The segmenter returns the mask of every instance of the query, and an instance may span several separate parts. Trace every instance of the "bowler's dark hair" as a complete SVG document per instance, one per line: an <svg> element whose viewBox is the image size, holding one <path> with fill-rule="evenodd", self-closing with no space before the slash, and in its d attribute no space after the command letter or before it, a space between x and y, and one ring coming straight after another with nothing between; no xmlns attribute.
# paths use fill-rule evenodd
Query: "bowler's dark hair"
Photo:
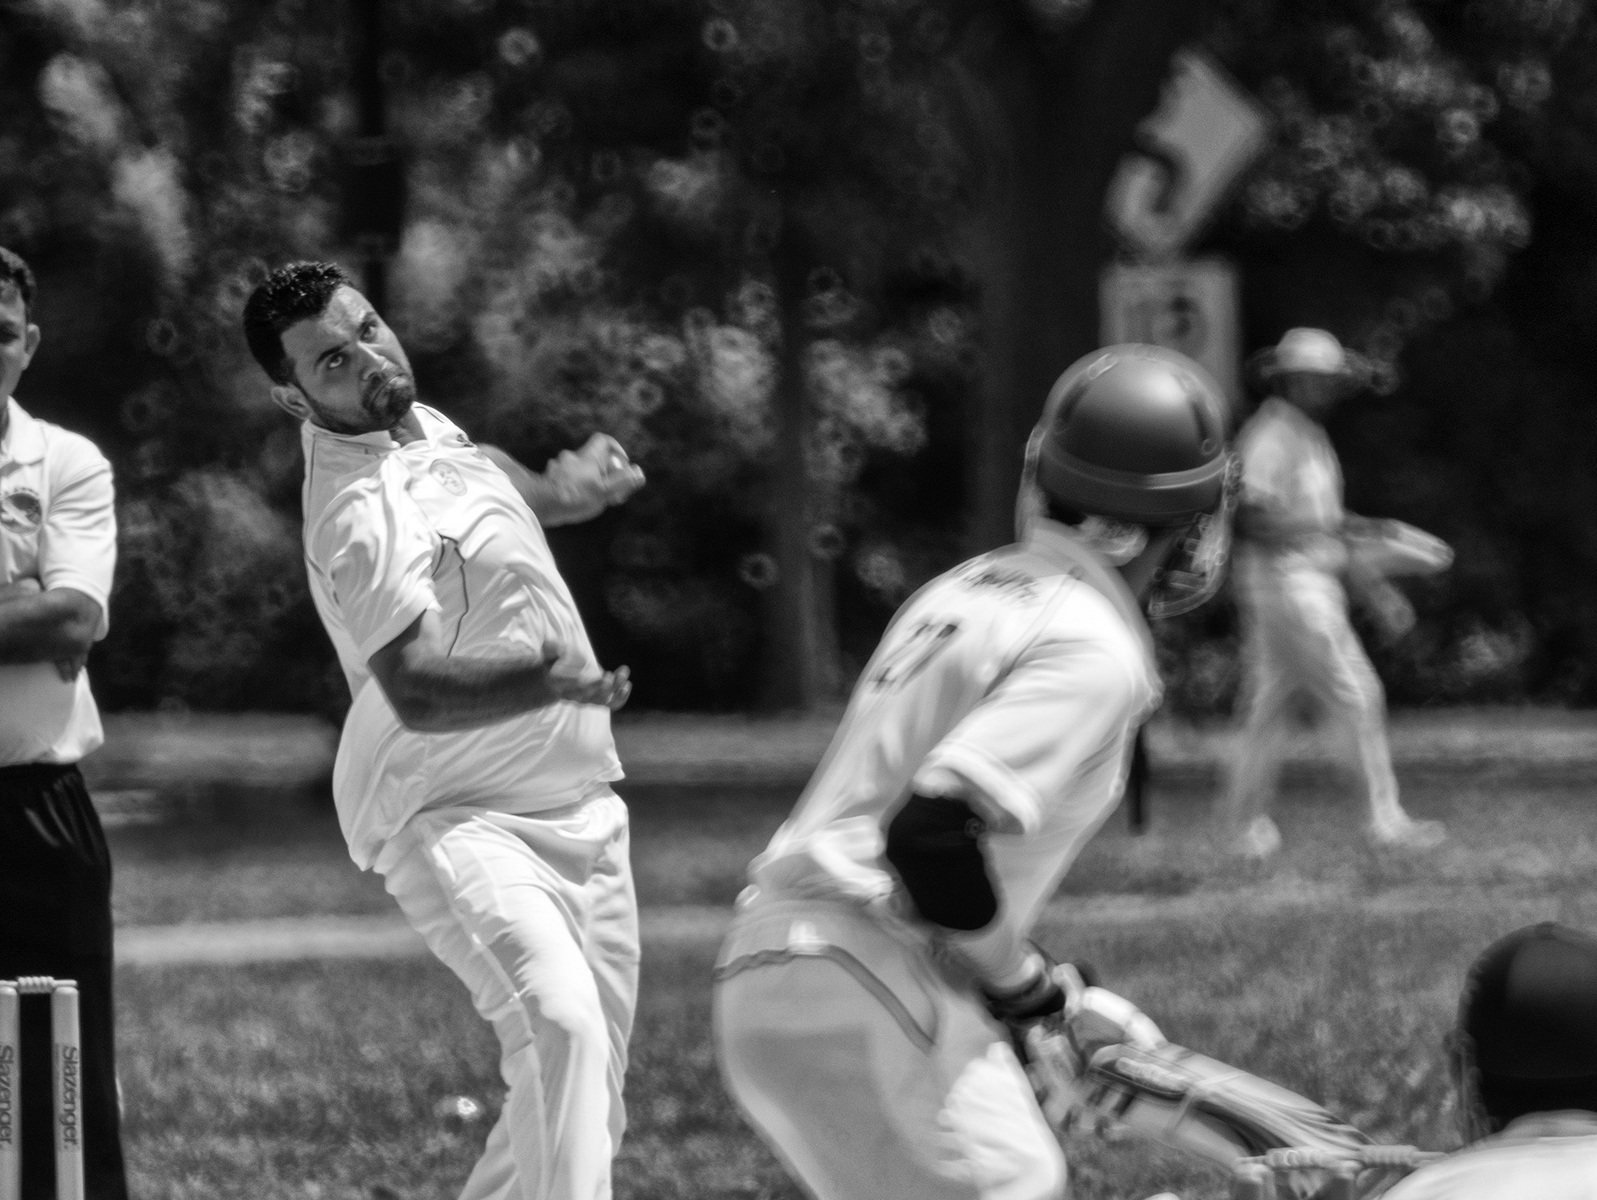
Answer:
<svg viewBox="0 0 1597 1200"><path fill-rule="evenodd" d="M329 261L298 261L279 267L254 289L245 306L243 320L246 339L253 356L275 383L286 386L294 381L294 365L282 346L281 334L296 323L317 317L324 311L338 287L354 285L342 268Z"/></svg>
<svg viewBox="0 0 1597 1200"><path fill-rule="evenodd" d="M35 278L27 262L14 252L4 247L0 247L0 290L7 284L15 286L22 300L25 320L29 319L32 303L37 290Z"/></svg>

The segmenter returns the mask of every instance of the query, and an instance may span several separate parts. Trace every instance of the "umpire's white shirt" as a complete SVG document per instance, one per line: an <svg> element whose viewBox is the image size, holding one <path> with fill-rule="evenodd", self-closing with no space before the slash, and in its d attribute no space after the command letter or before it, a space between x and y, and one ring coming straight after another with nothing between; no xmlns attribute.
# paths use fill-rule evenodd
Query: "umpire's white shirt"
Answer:
<svg viewBox="0 0 1597 1200"><path fill-rule="evenodd" d="M487 657L541 653L548 642L564 648L557 673L596 679L600 671L572 597L558 572L537 519L506 477L442 413L415 405L423 437L400 446L387 432L345 437L307 423L303 426L305 547L311 593L344 670L352 697L334 769L334 797L353 860L364 869L376 865L384 844L414 813L447 804L526 814L571 803L602 782L622 778L605 706L559 703L471 731L421 734L404 728L366 663L429 608L440 612L453 655Z"/></svg>
<svg viewBox="0 0 1597 1200"><path fill-rule="evenodd" d="M1238 434L1237 447L1242 463L1242 501L1270 508L1279 518L1299 528L1335 534L1344 520L1342 475L1335 451L1323 426L1286 401L1275 397L1267 398Z"/></svg>
<svg viewBox="0 0 1597 1200"><path fill-rule="evenodd" d="M1505 1130L1422 1168L1386 1192L1386 1200L1597 1200L1597 1114L1571 1111L1528 1115L1512 1123Z"/></svg>
<svg viewBox="0 0 1597 1200"><path fill-rule="evenodd" d="M112 475L109 463L89 439L31 416L13 399L7 399L8 427L0 445L0 584L31 576L47 589L67 587L89 596L100 605L101 617L96 639L105 637L116 553L116 529ZM75 763L103 743L102 725L85 670L71 682L64 681L53 663L0 665L0 765L31 763Z"/></svg>
<svg viewBox="0 0 1597 1200"><path fill-rule="evenodd" d="M863 674L824 761L792 814L752 866L744 904L783 898L835 899L864 905L889 918L902 911L894 876L883 866L883 831L889 817L911 793L972 795L990 830L986 851L1001 904L997 937L1024 938L1069 863L1115 804L1123 787L1130 735L1159 700L1160 688L1150 636L1139 606L1120 576L1063 525L1039 519L1022 544L971 560L929 583L902 607Z"/></svg>

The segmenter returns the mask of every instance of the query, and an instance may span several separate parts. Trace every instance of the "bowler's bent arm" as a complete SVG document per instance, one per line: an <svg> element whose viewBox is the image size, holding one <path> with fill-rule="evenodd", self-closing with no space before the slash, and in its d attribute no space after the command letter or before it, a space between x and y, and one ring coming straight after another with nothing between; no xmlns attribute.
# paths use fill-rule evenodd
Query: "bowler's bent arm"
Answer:
<svg viewBox="0 0 1597 1200"><path fill-rule="evenodd" d="M563 451L550 461L543 473L535 473L496 446L479 443L478 449L504 472L543 527L578 524L592 519L611 506L623 503L644 484L643 471L629 461L619 442L607 435L594 433L578 451Z"/></svg>
<svg viewBox="0 0 1597 1200"><path fill-rule="evenodd" d="M449 656L440 617L436 610L428 609L390 643L373 653L368 664L404 727L417 732L450 732L480 728L561 701L607 705L613 709L621 707L630 693L629 671L624 667L605 673L597 680L584 683L553 675L551 668L560 655L551 649L542 657L529 654L503 657Z"/></svg>
<svg viewBox="0 0 1597 1200"><path fill-rule="evenodd" d="M505 473L518 493L537 516L542 524L547 525L551 523L545 516L552 515L558 504L557 488L540 474L531 470L497 446L479 442L477 449Z"/></svg>

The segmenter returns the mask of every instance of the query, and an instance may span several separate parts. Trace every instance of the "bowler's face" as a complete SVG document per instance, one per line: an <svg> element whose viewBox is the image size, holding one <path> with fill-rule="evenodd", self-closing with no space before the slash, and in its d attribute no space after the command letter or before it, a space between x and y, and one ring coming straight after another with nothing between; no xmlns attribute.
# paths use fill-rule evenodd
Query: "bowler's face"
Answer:
<svg viewBox="0 0 1597 1200"><path fill-rule="evenodd" d="M300 321L281 333L282 345L295 367L295 380L314 423L337 433L356 434L391 429L405 417L417 397L409 362L397 338L362 294L351 287L339 287L320 316Z"/></svg>
<svg viewBox="0 0 1597 1200"><path fill-rule="evenodd" d="M20 292L10 281L0 285L0 404L10 397L39 344L40 332L38 326L29 324ZM0 429L4 420L0 419Z"/></svg>

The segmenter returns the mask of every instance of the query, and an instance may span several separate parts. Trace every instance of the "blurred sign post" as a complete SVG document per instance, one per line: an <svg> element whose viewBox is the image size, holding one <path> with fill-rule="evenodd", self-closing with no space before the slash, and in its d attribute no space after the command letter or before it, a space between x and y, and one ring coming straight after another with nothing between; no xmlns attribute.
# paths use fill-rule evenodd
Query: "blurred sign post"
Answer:
<svg viewBox="0 0 1597 1200"><path fill-rule="evenodd" d="M1157 260L1172 256L1188 245L1240 174L1264 148L1270 134L1266 115L1207 55L1187 48L1174 54L1159 108L1137 129L1137 149L1122 159L1105 196L1109 224L1140 259Z"/></svg>
<svg viewBox="0 0 1597 1200"><path fill-rule="evenodd" d="M1135 150L1122 158L1106 192L1106 219L1134 260L1108 264L1100 278L1101 342L1146 342L1177 350L1204 365L1225 391L1235 412L1240 409L1240 326L1237 272L1232 264L1216 256L1191 261L1180 256L1210 218L1233 183L1264 148L1269 138L1268 120L1258 105L1203 52L1189 48L1174 53L1158 109L1137 128ZM1130 829L1139 834L1147 827L1146 794L1149 765L1143 732L1139 731L1133 748L1126 791Z"/></svg>
<svg viewBox="0 0 1597 1200"><path fill-rule="evenodd" d="M1155 344L1179 351L1205 366L1221 386L1236 410L1240 397L1240 350L1238 274L1234 265L1219 256L1145 264L1112 263L1103 271L1100 280L1101 339L1103 343L1138 342Z"/></svg>

